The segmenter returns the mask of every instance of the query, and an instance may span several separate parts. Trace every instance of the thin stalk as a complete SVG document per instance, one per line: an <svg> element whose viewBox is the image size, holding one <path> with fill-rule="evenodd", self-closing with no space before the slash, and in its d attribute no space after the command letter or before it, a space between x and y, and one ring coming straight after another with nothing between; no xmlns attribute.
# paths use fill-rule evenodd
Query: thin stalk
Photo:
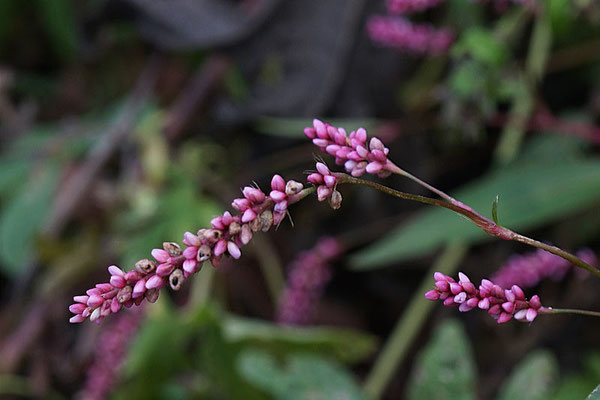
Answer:
<svg viewBox="0 0 600 400"><path fill-rule="evenodd" d="M334 174L340 183L348 183L357 184L373 188L382 192L399 198L416 201L423 203L446 208L456 212L466 217L487 233L505 240L514 240L535 247L542 249L556 255L593 274L600 278L600 271L574 255L555 246L549 245L517 233L507 228L501 226L490 220L471 208L455 200L456 203L449 203L445 201L399 191L377 183L355 178L345 174Z"/></svg>
<svg viewBox="0 0 600 400"><path fill-rule="evenodd" d="M545 307L537 311L541 314L573 314L584 315L589 316L600 317L600 312L586 310L576 309L568 309Z"/></svg>
<svg viewBox="0 0 600 400"><path fill-rule="evenodd" d="M450 275L454 274L458 265L466 253L468 247L460 243L454 243L448 245L444 251L438 258L426 275L404 312L397 322L392 333L386 342L369 373L364 384L365 391L371 398L376 399L380 398L411 345L423 326L435 304L427 300L423 295L431 286L431 277L435 271Z"/></svg>

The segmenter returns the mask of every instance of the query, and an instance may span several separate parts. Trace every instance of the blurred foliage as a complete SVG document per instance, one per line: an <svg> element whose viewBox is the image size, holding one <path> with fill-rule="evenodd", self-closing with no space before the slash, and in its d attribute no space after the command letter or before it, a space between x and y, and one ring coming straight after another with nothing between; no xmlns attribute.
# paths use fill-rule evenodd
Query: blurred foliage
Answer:
<svg viewBox="0 0 600 400"><path fill-rule="evenodd" d="M554 356L548 351L538 351L527 355L514 369L501 388L497 400L507 400L519 398L525 400L541 400L548 399L552 393L557 380L558 372L558 363Z"/></svg>
<svg viewBox="0 0 600 400"><path fill-rule="evenodd" d="M408 387L408 400L467 400L476 398L475 386L476 382L476 368L469 341L460 323L455 320L447 320L440 325L427 345L420 353L412 372Z"/></svg>

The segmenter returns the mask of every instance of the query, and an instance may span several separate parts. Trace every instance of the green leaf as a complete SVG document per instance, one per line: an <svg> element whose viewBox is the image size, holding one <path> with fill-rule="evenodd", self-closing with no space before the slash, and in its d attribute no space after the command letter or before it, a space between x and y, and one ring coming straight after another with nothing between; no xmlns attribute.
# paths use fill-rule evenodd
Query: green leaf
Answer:
<svg viewBox="0 0 600 400"><path fill-rule="evenodd" d="M589 395L586 400L600 400L600 385L598 385Z"/></svg>
<svg viewBox="0 0 600 400"><path fill-rule="evenodd" d="M312 119L297 119L291 118L269 117L265 116L258 119L257 131L269 135L285 137L293 139L306 139L303 133L304 128L312 126ZM335 119L326 121L335 126L347 126L355 129L362 127L368 130L376 129L377 121L372 119Z"/></svg>
<svg viewBox="0 0 600 400"><path fill-rule="evenodd" d="M69 60L74 56L77 49L77 29L72 7L67 0L37 0L37 9L41 15L50 39L55 50L58 55L65 60Z"/></svg>
<svg viewBox="0 0 600 400"><path fill-rule="evenodd" d="M532 229L591 206L600 200L600 159L574 160L557 157L553 161L542 158L535 160L530 159L513 166L496 170L469 184L454 193L454 197L477 210L487 210L494 193L502 197L502 221L504 226L518 231ZM391 263L395 263L430 252L451 240L459 240L471 244L493 239L466 219L445 209L429 208L423 211L381 240L361 251L350 259L352 267L360 269L372 269Z"/></svg>
<svg viewBox="0 0 600 400"><path fill-rule="evenodd" d="M492 34L489 30L477 27L474 27L465 31L456 46L458 54L465 53L470 54L474 59L491 66L501 66L507 58L508 52L507 47Z"/></svg>
<svg viewBox="0 0 600 400"><path fill-rule="evenodd" d="M408 383L408 400L464 400L475 399L476 368L469 341L460 323L455 320L447 320L437 329L432 339L420 353Z"/></svg>
<svg viewBox="0 0 600 400"><path fill-rule="evenodd" d="M543 400L548 399L553 392L558 375L558 364L553 354L547 351L536 351L529 355L517 365L515 369L500 390L498 400L510 400L514 399L527 400Z"/></svg>
<svg viewBox="0 0 600 400"><path fill-rule="evenodd" d="M494 222L499 225L498 216L498 209L499 197L497 194L496 197L494 199L492 206L492 217Z"/></svg>
<svg viewBox="0 0 600 400"><path fill-rule="evenodd" d="M51 206L58 179L58 168L51 164L46 166L41 170L35 170L35 176L30 177L30 181L0 212L0 268L3 268L3 272L11 276L17 275L22 267L32 258L35 253L34 239L46 217Z"/></svg>
<svg viewBox="0 0 600 400"><path fill-rule="evenodd" d="M223 321L223 334L226 339L233 342L240 342L256 346L260 345L280 354L292 350L299 350L315 352L330 355L343 362L357 362L362 360L374 351L377 343L376 338L368 334L349 329L322 327L300 327L284 326L264 321L254 320L230 316Z"/></svg>
<svg viewBox="0 0 600 400"><path fill-rule="evenodd" d="M351 374L340 366L332 362L318 356L302 354L294 354L286 358L282 364L278 364L274 358L264 351L250 349L242 352L238 360L238 369L241 375L257 386L272 394L276 399L289 400L322 400L337 399L356 400L367 399L353 380Z"/></svg>

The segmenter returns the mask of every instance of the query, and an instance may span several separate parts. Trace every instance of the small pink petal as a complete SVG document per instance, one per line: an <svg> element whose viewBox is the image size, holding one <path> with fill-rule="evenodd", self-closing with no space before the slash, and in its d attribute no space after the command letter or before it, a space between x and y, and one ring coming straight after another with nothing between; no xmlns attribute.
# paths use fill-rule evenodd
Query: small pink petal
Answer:
<svg viewBox="0 0 600 400"><path fill-rule="evenodd" d="M239 248L234 242L230 241L227 244L227 249L229 253L233 258L238 259L240 258L241 254L241 252Z"/></svg>
<svg viewBox="0 0 600 400"><path fill-rule="evenodd" d="M230 212L229 211L225 211L223 215L223 219L222 220L224 225L228 226L232 223L234 219Z"/></svg>
<svg viewBox="0 0 600 400"><path fill-rule="evenodd" d="M310 139L314 139L316 136L316 130L313 128L306 127L308 128L304 128L304 134Z"/></svg>
<svg viewBox="0 0 600 400"><path fill-rule="evenodd" d="M287 196L286 195L283 191L275 190L274 190L270 192L269 196L272 200L276 202L280 202L284 200Z"/></svg>
<svg viewBox="0 0 600 400"><path fill-rule="evenodd" d="M201 242L197 235L192 234L194 233L189 232L185 232L184 235L183 243L187 246L193 246L197 247L201 245Z"/></svg>
<svg viewBox="0 0 600 400"><path fill-rule="evenodd" d="M315 164L318 172L323 175L328 175L330 174L330 170L329 169L324 163L319 162Z"/></svg>
<svg viewBox="0 0 600 400"><path fill-rule="evenodd" d="M309 182L315 185L319 185L323 183L323 175L322 175L319 173L311 173L307 178L308 182Z"/></svg>
<svg viewBox="0 0 600 400"><path fill-rule="evenodd" d="M124 277L125 276L125 272L118 267L114 265L112 265L108 267L108 271L111 275L116 276Z"/></svg>
<svg viewBox="0 0 600 400"><path fill-rule="evenodd" d="M139 279L141 280L137 281L133 289L132 294L132 298L134 299L139 297L142 296L146 289L145 285L146 283L145 279Z"/></svg>
<svg viewBox="0 0 600 400"><path fill-rule="evenodd" d="M77 314L69 319L69 322L72 323L80 323L84 321L85 319L81 314Z"/></svg>
<svg viewBox="0 0 600 400"><path fill-rule="evenodd" d="M196 257L198 249L198 246L190 246L185 249L182 254L186 259L193 259Z"/></svg>
<svg viewBox="0 0 600 400"><path fill-rule="evenodd" d="M80 314L86 309L86 305L81 303L76 303L69 306L69 311L76 314Z"/></svg>
<svg viewBox="0 0 600 400"><path fill-rule="evenodd" d="M285 189L286 182L285 182L284 178L277 174L275 175L274 175L271 181L271 186L272 190L275 190L283 192Z"/></svg>
<svg viewBox="0 0 600 400"><path fill-rule="evenodd" d="M425 298L429 300L438 300L439 298L439 294L437 290L431 290L425 293Z"/></svg>
<svg viewBox="0 0 600 400"><path fill-rule="evenodd" d="M370 162L366 167L366 172L370 174L375 174L380 172L383 168L383 164L377 161L372 161L374 162Z"/></svg>
<svg viewBox="0 0 600 400"><path fill-rule="evenodd" d="M151 252L152 257L156 259L158 262L163 263L168 261L170 257L167 251L166 251L162 249L153 249Z"/></svg>
<svg viewBox="0 0 600 400"><path fill-rule="evenodd" d="M110 277L110 283L113 287L118 288L122 288L126 285L126 281L125 280L122 276L114 275Z"/></svg>
<svg viewBox="0 0 600 400"><path fill-rule="evenodd" d="M336 179L333 175L328 175L324 176L324 182L326 186L331 188L331 187L335 186L337 180Z"/></svg>
<svg viewBox="0 0 600 400"><path fill-rule="evenodd" d="M223 239L222 239L218 241L214 247L213 252L214 256L216 256L217 257L222 255L226 251L227 245L227 241Z"/></svg>
<svg viewBox="0 0 600 400"><path fill-rule="evenodd" d="M87 300L89 299L89 296L81 295L79 296L75 296L74 295L73 300L78 303L87 304Z"/></svg>
<svg viewBox="0 0 600 400"><path fill-rule="evenodd" d="M223 222L223 218L222 216L218 216L218 217L213 218L210 222L213 228L221 230L225 229L226 226L225 225Z"/></svg>
<svg viewBox="0 0 600 400"><path fill-rule="evenodd" d="M196 260L188 259L184 261L182 267L184 271L190 274L194 273L197 264Z"/></svg>
<svg viewBox="0 0 600 400"><path fill-rule="evenodd" d="M526 320L530 322L532 322L537 317L538 313L535 309L532 308L528 308L526 314Z"/></svg>
<svg viewBox="0 0 600 400"><path fill-rule="evenodd" d="M94 308L99 306L104 303L104 299L102 296L98 295L94 295L90 296L87 302L87 306Z"/></svg>
<svg viewBox="0 0 600 400"><path fill-rule="evenodd" d="M154 276L150 277L146 283L146 289L150 289L159 288L163 286L164 285L164 281L161 277L157 275L152 275Z"/></svg>
<svg viewBox="0 0 600 400"><path fill-rule="evenodd" d="M504 312L500 314L500 315L498 318L497 323L500 324L508 322L512 317L512 315L508 313Z"/></svg>
<svg viewBox="0 0 600 400"><path fill-rule="evenodd" d="M116 313L121 309L121 305L116 297L112 300L111 304L110 309L112 313Z"/></svg>
<svg viewBox="0 0 600 400"><path fill-rule="evenodd" d="M175 268L175 266L169 263L164 263L166 264L161 264L157 266L156 271L156 275L154 276L158 275L160 277L165 277L171 274ZM146 284L146 286L149 290L148 284ZM149 280L153 278L153 277L149 279Z"/></svg>
<svg viewBox="0 0 600 400"><path fill-rule="evenodd" d="M320 137L326 137L327 135L326 127L325 126L323 122L317 119L314 119L313 121L313 125L317 135Z"/></svg>

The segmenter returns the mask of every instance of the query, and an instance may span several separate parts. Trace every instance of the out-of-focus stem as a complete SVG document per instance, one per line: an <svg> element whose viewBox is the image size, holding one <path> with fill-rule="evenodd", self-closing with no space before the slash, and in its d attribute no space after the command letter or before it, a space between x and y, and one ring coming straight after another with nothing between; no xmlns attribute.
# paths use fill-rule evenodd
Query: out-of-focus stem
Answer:
<svg viewBox="0 0 600 400"><path fill-rule="evenodd" d="M514 232L507 228L503 227L469 207L456 200L451 203L445 201L408 193L398 191L383 185L377 183L355 178L345 174L334 174L340 183L352 183L370 187L390 195L404 199L416 201L423 203L446 208L456 212L466 217L487 233L505 240L514 240L535 247L540 248L565 259L575 265L588 271L596 276L600 277L600 270L591 266L576 256L555 246L549 245Z"/></svg>
<svg viewBox="0 0 600 400"><path fill-rule="evenodd" d="M547 307L543 307L538 310L538 314L576 314L589 316L600 317L600 312L586 310L576 309L567 309Z"/></svg>
<svg viewBox="0 0 600 400"><path fill-rule="evenodd" d="M426 275L410 302L381 351L366 379L364 386L366 393L374 399L380 398L393 375L416 336L420 331L435 303L427 300L423 295L431 286L431 277L435 271L447 274L453 274L466 252L468 247L458 242L447 246L445 250L438 258Z"/></svg>

